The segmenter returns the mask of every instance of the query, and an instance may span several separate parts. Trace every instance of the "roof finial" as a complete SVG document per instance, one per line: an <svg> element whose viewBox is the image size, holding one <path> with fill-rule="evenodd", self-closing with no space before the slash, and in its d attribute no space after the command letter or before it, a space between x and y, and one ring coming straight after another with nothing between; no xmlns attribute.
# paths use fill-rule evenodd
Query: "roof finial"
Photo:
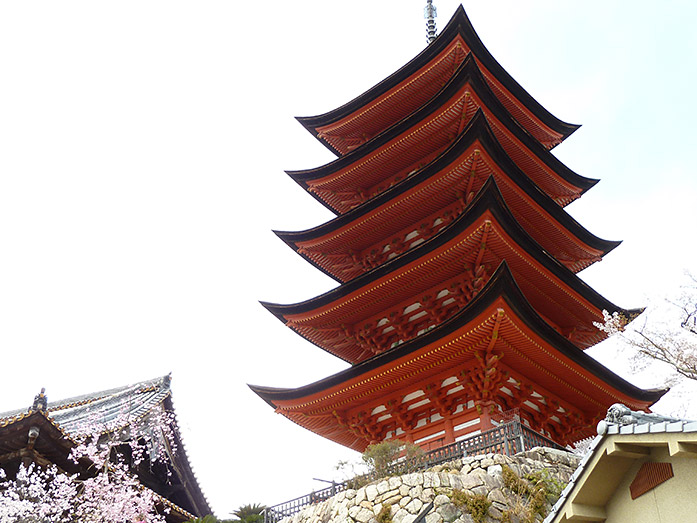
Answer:
<svg viewBox="0 0 697 523"><path fill-rule="evenodd" d="M47 399L45 393L45 388L42 388L40 393L35 396L33 404L30 410L31 412L40 411L45 412L47 409Z"/></svg>
<svg viewBox="0 0 697 523"><path fill-rule="evenodd" d="M426 22L427 28L427 41L429 44L435 40L436 36L436 24L435 19L437 16L437 11L431 0L427 0L427 4L424 10L424 18L428 21Z"/></svg>

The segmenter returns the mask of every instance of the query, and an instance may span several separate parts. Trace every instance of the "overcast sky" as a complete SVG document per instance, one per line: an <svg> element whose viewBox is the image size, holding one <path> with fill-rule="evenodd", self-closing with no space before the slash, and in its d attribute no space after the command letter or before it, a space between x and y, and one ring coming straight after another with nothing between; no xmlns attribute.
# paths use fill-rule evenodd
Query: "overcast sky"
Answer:
<svg viewBox="0 0 697 523"><path fill-rule="evenodd" d="M336 284L293 253L270 230L301 230L327 221L332 215L282 172L320 166L333 156L292 118L320 114L349 101L406 63L425 47L424 0L266 2L125 0L114 2L0 2L0 346L3 352L0 411L27 406L42 386L51 401L173 373L173 396L193 467L210 502L221 518L243 503L274 504L324 486L312 477L331 479L336 461L357 455L292 424L251 393L245 383L282 387L303 385L343 369L345 365L294 334L260 306L258 300L290 304L329 290ZM602 181L567 210L597 236L625 243L580 276L606 297L623 307L640 307L673 288L683 268L695 270L696 181L693 155L697 148L695 86L697 82L697 4L692 1L521 1L466 2L465 9L488 50L526 90L560 119L584 125L553 152L575 172ZM601 346L594 349L607 365L628 377L623 361ZM459 2L436 0L439 29L446 24Z"/></svg>

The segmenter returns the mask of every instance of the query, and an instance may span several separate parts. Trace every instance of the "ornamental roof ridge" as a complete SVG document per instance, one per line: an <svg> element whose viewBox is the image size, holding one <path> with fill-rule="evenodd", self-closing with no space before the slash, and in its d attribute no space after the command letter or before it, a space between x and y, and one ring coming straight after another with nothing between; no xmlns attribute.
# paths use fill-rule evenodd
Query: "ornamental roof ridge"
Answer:
<svg viewBox="0 0 697 523"><path fill-rule="evenodd" d="M142 392L159 391L169 391L171 375L168 375L144 381L132 385L128 385L72 397L60 400L53 401L49 401L46 408L47 416L51 418L61 417L61 411L83 407L108 398L120 397L124 395L135 394ZM18 409L0 413L0 420L16 416L27 411L27 409Z"/></svg>
<svg viewBox="0 0 697 523"><path fill-rule="evenodd" d="M504 88L526 107L547 127L562 136L561 141L578 129L580 125L566 123L553 115L538 102L498 63L485 46L477 34L462 5L460 5L439 35L415 57L399 69L377 84L352 100L335 109L317 116L295 117L310 133L317 137L316 127L331 124L347 116L369 102L385 94L423 67L445 49L452 40L459 35L482 63L501 84ZM321 140L324 145L334 153L339 153L329 143Z"/></svg>
<svg viewBox="0 0 697 523"><path fill-rule="evenodd" d="M697 432L697 422L669 416L632 410L624 404L618 403L610 407L605 418L598 423L597 430L599 436L617 434L672 432Z"/></svg>

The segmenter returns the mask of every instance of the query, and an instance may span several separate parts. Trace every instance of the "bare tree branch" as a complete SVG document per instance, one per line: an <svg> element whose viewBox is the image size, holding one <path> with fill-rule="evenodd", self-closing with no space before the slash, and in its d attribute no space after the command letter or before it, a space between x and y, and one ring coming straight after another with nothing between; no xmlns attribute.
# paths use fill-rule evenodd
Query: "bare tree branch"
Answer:
<svg viewBox="0 0 697 523"><path fill-rule="evenodd" d="M616 313L611 315L604 310L604 322L594 324L601 330L620 339L628 346L635 349L633 361L639 368L644 368L656 361L664 363L670 367L674 377L678 376L697 381L697 279L689 273L690 283L682 287L682 293L674 300L666 300L673 308L674 318L666 320L647 311L642 325L638 326L627 325L627 320Z"/></svg>

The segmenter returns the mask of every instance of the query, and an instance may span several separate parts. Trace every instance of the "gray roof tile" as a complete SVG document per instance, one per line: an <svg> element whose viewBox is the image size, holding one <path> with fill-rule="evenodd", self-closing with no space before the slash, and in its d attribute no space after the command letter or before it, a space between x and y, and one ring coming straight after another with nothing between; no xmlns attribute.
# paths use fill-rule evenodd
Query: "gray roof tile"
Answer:
<svg viewBox="0 0 697 523"><path fill-rule="evenodd" d="M677 422L668 423L666 426L666 432L672 433L675 432L683 432L684 428L685 425L686 427L686 423L682 421L675 421Z"/></svg>
<svg viewBox="0 0 697 523"><path fill-rule="evenodd" d="M652 424L648 423L643 423L641 424L633 425L634 429L634 434L644 434L649 433L650 425Z"/></svg>
<svg viewBox="0 0 697 523"><path fill-rule="evenodd" d="M170 392L170 375L139 383L97 392L48 403L47 409L50 418L56 423L67 433L71 435L78 435L87 430L90 425L98 424L106 426L119 419L130 419L141 417L150 411L164 400ZM28 411L28 408L0 413L0 420L11 418Z"/></svg>
<svg viewBox="0 0 697 523"><path fill-rule="evenodd" d="M686 422L684 426L683 427L683 432L697 432L697 421L689 421L691 422Z"/></svg>

